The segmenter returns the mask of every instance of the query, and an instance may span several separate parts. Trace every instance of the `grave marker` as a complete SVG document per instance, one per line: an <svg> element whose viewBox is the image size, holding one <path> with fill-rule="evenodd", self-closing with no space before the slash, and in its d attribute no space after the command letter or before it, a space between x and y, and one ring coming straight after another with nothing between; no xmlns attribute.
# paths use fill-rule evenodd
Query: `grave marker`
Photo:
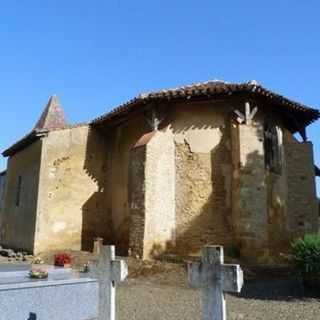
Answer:
<svg viewBox="0 0 320 320"><path fill-rule="evenodd" d="M122 260L115 260L115 246L101 246L99 259L96 264L90 264L90 274L93 278L97 278L99 282L99 320L115 320L115 287L116 283L123 281L127 277L128 273L128 269L126 263Z"/></svg>
<svg viewBox="0 0 320 320"><path fill-rule="evenodd" d="M202 249L201 262L189 263L188 268L188 278L189 282L192 287L201 288L202 294L202 313L203 311L202 320L226 320L226 309L224 292L240 292L243 285L243 272L239 265L224 264L223 246L207 246Z"/></svg>
<svg viewBox="0 0 320 320"><path fill-rule="evenodd" d="M97 279L91 279L86 277L82 277L78 273L52 267L45 267L49 274L48 279L30 279L28 275L29 271L29 266L12 266L12 272L9 266L4 266L0 268L0 319L9 320L91 320L98 319L99 295L99 284Z"/></svg>
<svg viewBox="0 0 320 320"><path fill-rule="evenodd" d="M98 237L94 239L94 244L93 253L99 255L103 247L103 241L104 239L100 237Z"/></svg>

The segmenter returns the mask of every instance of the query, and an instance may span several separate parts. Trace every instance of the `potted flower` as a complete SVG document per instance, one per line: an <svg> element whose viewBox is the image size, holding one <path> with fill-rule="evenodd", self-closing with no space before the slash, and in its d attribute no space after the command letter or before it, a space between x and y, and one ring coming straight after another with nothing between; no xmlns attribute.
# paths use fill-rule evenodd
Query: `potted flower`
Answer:
<svg viewBox="0 0 320 320"><path fill-rule="evenodd" d="M38 269L32 269L29 273L29 277L32 279L44 279L48 278L48 272L46 270Z"/></svg>
<svg viewBox="0 0 320 320"><path fill-rule="evenodd" d="M307 234L302 238L295 240L292 245L293 255L294 260L298 271L302 277L304 288L314 290L320 290L320 234Z"/></svg>
<svg viewBox="0 0 320 320"><path fill-rule="evenodd" d="M54 264L55 266L64 267L70 267L71 265L71 258L69 254L63 253L59 253L61 254L56 254L54 258Z"/></svg>
<svg viewBox="0 0 320 320"><path fill-rule="evenodd" d="M88 273L90 271L89 264L87 263L83 265L83 268L79 271L82 273Z"/></svg>
<svg viewBox="0 0 320 320"><path fill-rule="evenodd" d="M44 262L42 258L40 257L35 257L32 262L32 264L44 264Z"/></svg>

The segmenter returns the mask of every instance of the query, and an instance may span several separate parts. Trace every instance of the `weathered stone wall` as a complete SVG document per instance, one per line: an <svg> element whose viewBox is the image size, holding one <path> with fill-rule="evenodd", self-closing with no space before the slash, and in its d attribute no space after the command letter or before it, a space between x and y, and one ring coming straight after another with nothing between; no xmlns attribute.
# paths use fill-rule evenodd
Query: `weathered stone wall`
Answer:
<svg viewBox="0 0 320 320"><path fill-rule="evenodd" d="M130 254L136 257L143 257L144 251L145 222L145 177L146 155L147 144L140 145L142 146L135 147L131 150L129 170L129 203L130 209L129 236L129 240Z"/></svg>
<svg viewBox="0 0 320 320"><path fill-rule="evenodd" d="M279 172L274 172L270 170L266 169L267 204L268 222L266 226L268 234L268 250L265 252L268 254L271 261L276 261L281 259L282 254L290 252L290 230L288 222L288 218L290 214L287 207L288 186L287 175L287 168L284 153L283 132L286 131L283 126L278 125L277 128L279 142L280 158Z"/></svg>
<svg viewBox="0 0 320 320"><path fill-rule="evenodd" d="M42 154L38 209L36 229L35 252L68 248L73 249L91 249L94 237L100 236L106 239L110 238L111 232L111 224L106 203L105 191L107 164L107 151L104 140L97 132L90 130L87 125L63 130L51 131L43 141L43 150Z"/></svg>
<svg viewBox="0 0 320 320"><path fill-rule="evenodd" d="M110 188L110 198L113 226L113 243L116 245L118 254L127 254L129 247L130 221L129 198L129 173L130 153L132 148L142 135L150 130L143 115L139 115L120 125L111 131L111 129L105 136L108 142L108 149L111 153L111 161L110 182L106 188Z"/></svg>
<svg viewBox="0 0 320 320"><path fill-rule="evenodd" d="M176 244L174 251L182 255L198 254L201 247L207 244L220 244L228 246L232 243L233 236L231 214L231 181L232 173L229 119L228 106L219 103L211 104L187 105L177 107L172 116L172 126L175 138L176 148Z"/></svg>
<svg viewBox="0 0 320 320"><path fill-rule="evenodd" d="M276 115L272 116L260 112L252 125L233 125L232 133L233 149L233 165L234 169L233 178L233 219L235 223L236 238L239 245L242 256L256 262L273 263L281 259L282 254L290 252L290 243L294 237L302 235L306 232L316 231L317 208L312 147L311 143L301 143L295 140L290 132L285 129ZM263 127L266 117L277 127L280 156L280 170L275 172L266 168L264 142Z"/></svg>
<svg viewBox="0 0 320 320"><path fill-rule="evenodd" d="M236 238L242 255L247 256L255 256L260 253L267 247L267 194L265 178L265 168L263 138L263 127L260 121L249 125L238 125L234 128L237 132L233 134L234 139L233 145L239 144L234 149L233 197L233 216L235 227Z"/></svg>
<svg viewBox="0 0 320 320"><path fill-rule="evenodd" d="M175 147L172 132L169 128L163 131L157 132L148 144L147 148L145 174L146 201L145 208L146 215L145 226L144 249L144 258L157 257L174 245L175 237L176 220L175 209Z"/></svg>
<svg viewBox="0 0 320 320"><path fill-rule="evenodd" d="M2 244L15 248L21 248L36 252L68 248L75 249L92 249L93 237L103 237L106 243L115 244L119 254L127 254L129 249L141 257L148 258L172 252L184 255L198 254L201 247L207 244L221 244L228 248L238 245L243 255L261 261L268 261L269 256L276 255L287 250L292 239L305 233L317 231L318 208L316 198L312 147L311 143L299 143L286 131L278 118L268 113L279 128L282 162L281 172L277 173L266 170L263 127L266 116L260 109L252 125L238 124L232 120L232 111L235 107L244 108L237 102L221 102L187 103L169 106L165 120L156 132L136 148L131 149L150 129L143 115L136 115L126 122L112 128L90 129L86 126L53 131L17 154L9 160L8 167L4 209L0 217ZM21 206L15 206L18 176L22 178Z"/></svg>
<svg viewBox="0 0 320 320"><path fill-rule="evenodd" d="M288 220L291 239L297 237L301 236L306 233L315 233L319 230L317 224L319 211L318 210L318 203L316 195L314 162L313 157L313 147L311 142L298 142L290 133L286 132L284 139L284 148L287 171L288 195L287 193Z"/></svg>
<svg viewBox="0 0 320 320"><path fill-rule="evenodd" d="M287 169L284 155L283 136L284 127L280 118L275 115L260 110L251 125L241 124L233 124L233 164L234 168L233 191L233 218L235 222L236 237L242 256L256 262L273 263L281 258L282 253L287 253L290 247L288 219L289 213L287 207L287 196L288 192L287 183ZM266 153L264 142L264 126L266 122L275 126L278 138L279 162L277 172L266 167L265 159Z"/></svg>
<svg viewBox="0 0 320 320"><path fill-rule="evenodd" d="M232 107L223 102L211 104L202 103L198 105L192 104L179 105L171 108L167 118L167 125L173 132L175 144L176 185L175 189L176 221L175 241L168 252L175 252L182 255L197 254L199 249L206 244L221 244L227 247L238 248L243 257L256 261L273 263L284 253L288 252L293 235L300 234L297 230L311 230L309 225L316 224L315 213L315 196L312 151L309 144L293 143L285 142L285 135L293 136L284 127L279 117L259 110L252 124L238 124L230 119ZM274 172L265 167L264 128L265 121L271 122L277 127L280 156L280 172ZM136 239L140 237L139 244L146 228L145 204L142 200L139 214L135 215L134 224L139 226ZM307 219L299 228L298 215L292 209L301 211L308 201ZM144 170L139 176L139 185L144 191L149 190L145 184L147 180ZM140 159L137 163L142 164L147 158L147 148L138 150ZM302 173L305 185L301 190L301 183L297 179ZM288 157L289 151L294 149L297 155ZM240 110L244 106L238 105ZM139 253L144 252L141 247Z"/></svg>
<svg viewBox="0 0 320 320"><path fill-rule="evenodd" d="M1 244L14 249L23 249L32 252L34 245L35 224L37 211L40 163L42 146L41 140L35 142L9 159L6 178L5 200L1 218ZM18 181L20 176L21 178L21 188L19 205L17 205Z"/></svg>
<svg viewBox="0 0 320 320"><path fill-rule="evenodd" d="M130 230L130 248L133 254L142 257L146 259L158 257L169 249L174 245L175 235L175 148L172 133L170 129L166 129L162 131L153 132L143 136L138 144L132 151L131 157L130 206L131 221Z"/></svg>

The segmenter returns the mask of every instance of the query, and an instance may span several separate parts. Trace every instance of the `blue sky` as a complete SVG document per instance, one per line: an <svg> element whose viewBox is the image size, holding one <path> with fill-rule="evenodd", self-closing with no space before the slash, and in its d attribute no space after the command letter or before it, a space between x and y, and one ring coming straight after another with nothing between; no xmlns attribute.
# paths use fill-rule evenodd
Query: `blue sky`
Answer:
<svg viewBox="0 0 320 320"><path fill-rule="evenodd" d="M80 0L56 1L13 0L0 2L0 91L1 129L0 150L4 149L30 130L39 116L49 96L54 93L59 96L70 122L80 122L92 119L141 92L211 79L222 79L228 81L244 81L255 79L269 88L311 106L320 107L320 39L320 2L315 0L303 1L276 0L262 1L199 1L161 0L146 1ZM314 142L316 162L320 165L320 122L308 128L309 138ZM0 159L0 170L5 168L5 159Z"/></svg>

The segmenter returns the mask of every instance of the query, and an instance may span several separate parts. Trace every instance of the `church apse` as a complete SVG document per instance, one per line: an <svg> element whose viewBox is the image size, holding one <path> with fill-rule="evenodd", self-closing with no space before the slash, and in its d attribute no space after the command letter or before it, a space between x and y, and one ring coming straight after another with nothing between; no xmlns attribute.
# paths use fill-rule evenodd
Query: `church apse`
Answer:
<svg viewBox="0 0 320 320"><path fill-rule="evenodd" d="M204 244L218 244L229 246L233 244L231 191L232 169L231 160L230 119L228 107L222 103L213 103L177 108L172 121L173 130L175 137L176 155L176 246L172 250L176 253L183 255L196 255Z"/></svg>

